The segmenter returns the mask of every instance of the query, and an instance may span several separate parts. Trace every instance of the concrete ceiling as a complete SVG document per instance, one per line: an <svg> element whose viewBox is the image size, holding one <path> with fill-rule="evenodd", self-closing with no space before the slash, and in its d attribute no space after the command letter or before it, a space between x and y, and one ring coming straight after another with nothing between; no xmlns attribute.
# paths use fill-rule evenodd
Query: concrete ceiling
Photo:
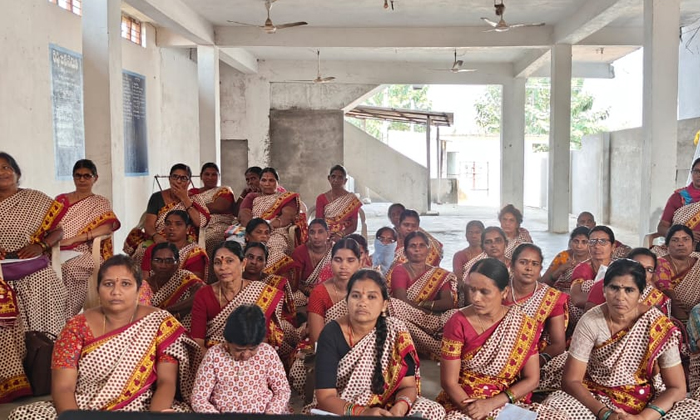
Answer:
<svg viewBox="0 0 700 420"><path fill-rule="evenodd" d="M284 29L270 35L257 28L228 22L230 20L262 25L266 19L265 0L126 0L132 8L150 19L159 28L158 45L188 48L197 45L216 45L221 47L223 61L240 71L254 74L258 71L256 62L314 62L316 49L320 49L322 61L331 64L361 67L365 63L375 69L385 67L391 70L402 64L424 69L449 68L454 60L454 50L467 68L472 64L478 69L501 67L501 73L519 77L543 75L549 62L549 46L559 42L573 44L573 63L588 66L577 76L610 77L614 74L609 64L637 49L642 43L643 0L503 0L507 7L504 19L509 23L546 23L541 27L514 29L505 33L485 32L489 27L479 18L486 17L496 20L492 0L394 0L394 10L383 8L384 0L278 0L273 3L270 16L275 24L302 21L308 22L307 26ZM700 0L681 0L682 25L700 20ZM461 81L476 76L472 73L460 73Z"/></svg>

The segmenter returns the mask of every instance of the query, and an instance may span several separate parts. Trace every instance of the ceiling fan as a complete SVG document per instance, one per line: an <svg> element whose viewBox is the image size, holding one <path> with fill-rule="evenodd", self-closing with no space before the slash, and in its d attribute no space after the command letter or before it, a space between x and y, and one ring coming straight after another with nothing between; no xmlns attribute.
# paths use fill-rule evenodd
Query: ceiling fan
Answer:
<svg viewBox="0 0 700 420"><path fill-rule="evenodd" d="M501 19L497 22L496 22L485 17L480 18L493 27L489 30L485 32L495 31L496 32L505 32L513 28L530 27L534 27L546 25L544 23L522 24L509 24L504 20L505 6L502 0L498 3L494 0L495 14Z"/></svg>
<svg viewBox="0 0 700 420"><path fill-rule="evenodd" d="M279 29L284 29L294 27L307 25L307 22L297 22L274 25L270 17L270 10L273 3L278 0L266 0L265 5L267 12L267 18L263 25L258 25L247 23L229 20L227 22L239 24L241 25L258 27L264 30L268 34L273 34Z"/></svg>
<svg viewBox="0 0 700 420"><path fill-rule="evenodd" d="M328 83L336 79L332 76L326 77L322 77L321 71L320 50L317 50L317 78L310 80L311 79L303 80L291 80L291 82L308 82L312 83L321 84Z"/></svg>
<svg viewBox="0 0 700 420"><path fill-rule="evenodd" d="M455 49L454 52L454 61L452 67L448 69L435 69L433 70L440 71L448 71L454 73L469 72L473 72L477 70L475 69L470 69L462 68L463 64L463 60L457 60L457 49Z"/></svg>

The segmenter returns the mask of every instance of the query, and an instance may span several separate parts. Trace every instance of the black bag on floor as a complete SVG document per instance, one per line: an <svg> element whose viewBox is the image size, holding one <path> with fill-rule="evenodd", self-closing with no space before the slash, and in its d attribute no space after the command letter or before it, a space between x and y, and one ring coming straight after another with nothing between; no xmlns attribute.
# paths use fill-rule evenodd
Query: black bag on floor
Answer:
<svg viewBox="0 0 700 420"><path fill-rule="evenodd" d="M24 333L27 353L24 363L25 372L29 380L34 395L38 396L50 394L51 390L51 361L54 344L57 337L54 334L37 331L28 331Z"/></svg>

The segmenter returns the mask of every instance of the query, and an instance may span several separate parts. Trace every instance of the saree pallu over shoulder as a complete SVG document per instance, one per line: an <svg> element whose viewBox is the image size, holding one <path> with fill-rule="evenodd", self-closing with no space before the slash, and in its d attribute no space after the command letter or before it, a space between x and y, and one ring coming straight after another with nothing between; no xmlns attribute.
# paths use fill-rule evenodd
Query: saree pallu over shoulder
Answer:
<svg viewBox="0 0 700 420"><path fill-rule="evenodd" d="M212 188L208 190L201 192L199 188L193 188L189 190L189 194L193 196L197 196L201 198L202 202L206 205L215 201L219 198L224 198L228 201L233 202L235 201L235 195L230 187L226 186L222 186L220 187Z"/></svg>
<svg viewBox="0 0 700 420"><path fill-rule="evenodd" d="M393 399L400 383L408 372L408 366L404 360L409 357L415 362L415 375L418 392L420 396L420 378L419 359L409 333L401 321L391 317L387 317L387 330L382 357L380 361L384 378L386 383L382 394L376 394L371 391L372 379L376 361L374 356L377 333L375 329L359 341L339 362L337 376L337 387L339 398L360 405L376 407L390 408L394 403ZM423 413L424 417L434 420L441 419L445 412L436 407L435 413L441 413L437 416L433 412ZM303 412L308 413L310 409L315 408L317 404L315 396L313 402L304 408Z"/></svg>
<svg viewBox="0 0 700 420"><path fill-rule="evenodd" d="M565 309L564 313L565 319L565 329L568 322L568 306L569 296L566 294L544 284L540 283L538 290L528 297L524 297L517 302L519 303L526 302L518 308L527 315L534 319L539 323L544 324L557 305L563 305ZM508 302L507 305L511 306L515 303Z"/></svg>
<svg viewBox="0 0 700 420"><path fill-rule="evenodd" d="M23 396L32 395L32 391L22 363L26 353L24 337L24 329L17 319L19 311L14 290L0 276L0 345L3 349L3 361L0 365L0 404L9 402Z"/></svg>
<svg viewBox="0 0 700 420"><path fill-rule="evenodd" d="M483 399L492 397L506 389L517 380L520 372L530 356L537 352L537 344L541 331L541 326L537 321L512 307L495 328L488 329L482 335L489 334L485 341L480 340L483 344L456 342L443 336L442 349L443 358L460 358L461 362L459 382L469 398ZM458 410L443 390L436 400L444 405L447 411ZM458 312L453 316L465 316Z"/></svg>
<svg viewBox="0 0 700 420"><path fill-rule="evenodd" d="M24 246L28 243L37 243L43 240L48 232L57 227L66 210L62 204L39 191L28 189L21 189L16 193L0 202L0 214L4 215L2 219L5 223L0 222L0 231L2 235L0 243L7 251L14 251Z"/></svg>
<svg viewBox="0 0 700 420"><path fill-rule="evenodd" d="M658 274L657 285L662 290L669 288L674 291L679 302L682 302L686 307L691 308L700 303L700 289L697 285L700 280L700 253L694 252L689 256L696 259L695 264L687 270L687 272L674 275L672 277L664 274L663 265L670 265L664 261L660 261Z"/></svg>
<svg viewBox="0 0 700 420"><path fill-rule="evenodd" d="M204 285L205 283L194 274L186 270L178 269L170 280L155 293L151 299L151 305L164 309L180 301L190 297L192 287L199 284Z"/></svg>
<svg viewBox="0 0 700 420"><path fill-rule="evenodd" d="M262 310L265 316L267 324L267 343L274 347L279 347L282 343L284 338L284 334L280 326L280 321L282 317L282 302L285 294L280 290L263 282L256 281L252 281L240 292L211 320L207 324L207 336L205 342L208 347L225 342L223 335L224 328L229 315L238 307L242 305L251 304L259 306Z"/></svg>
<svg viewBox="0 0 700 420"><path fill-rule="evenodd" d="M343 232L345 228L345 222L357 217L359 210L362 206L362 202L352 193L348 193L338 198L327 204L324 208L324 217L328 225L330 231L334 233L339 232Z"/></svg>
<svg viewBox="0 0 700 420"><path fill-rule="evenodd" d="M108 224L113 225L113 231L118 230L121 225L119 220L113 211L110 202L104 197L97 195L93 195L72 204L70 204L67 194L62 194L56 197L56 201L64 205L66 210L60 219L60 223L64 231L64 237L69 238L87 233L101 226ZM101 256L104 261L112 256L112 244L111 238L102 242L101 249ZM85 244L77 244L65 247L61 246L61 249L74 249L80 247ZM89 248L86 246L84 252L88 252Z"/></svg>
<svg viewBox="0 0 700 420"><path fill-rule="evenodd" d="M439 267L432 267L418 278L407 290L407 297L413 301L419 304L426 301L435 300L438 296L439 292L445 284L448 284L455 304L457 295L457 281L456 276L452 273Z"/></svg>
<svg viewBox="0 0 700 420"><path fill-rule="evenodd" d="M665 316L657 309L652 307L638 319L631 328L620 331L605 342L592 350L583 384L594 394L608 397L614 405L628 413L638 414L654 396L652 381L652 372L655 362L662 353L673 346L678 346L681 333L671 320Z"/></svg>
<svg viewBox="0 0 700 420"><path fill-rule="evenodd" d="M680 194L684 205L676 210L673 215L673 224L682 224L688 227L692 230L695 230L700 224L700 202L691 202L684 196L685 188L680 189L675 191Z"/></svg>
<svg viewBox="0 0 700 420"><path fill-rule="evenodd" d="M82 349L78 366L78 375L75 396L79 410L119 411L148 411L153 393L153 387L157 380L156 366L160 357L165 356L178 361L179 379L178 388L184 400L188 403L193 383L193 374L197 367L190 362L196 358L197 346L187 335L184 329L175 318L165 311L158 310L126 326L86 342ZM10 419L43 419L55 417L55 410L51 401L43 401L16 408L11 415Z"/></svg>

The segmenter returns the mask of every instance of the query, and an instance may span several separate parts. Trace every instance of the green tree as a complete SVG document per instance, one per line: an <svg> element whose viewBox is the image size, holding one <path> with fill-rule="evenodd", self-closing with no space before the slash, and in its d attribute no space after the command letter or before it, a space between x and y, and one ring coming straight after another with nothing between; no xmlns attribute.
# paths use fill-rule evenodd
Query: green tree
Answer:
<svg viewBox="0 0 700 420"><path fill-rule="evenodd" d="M432 109L432 103L427 95L429 86L425 85L417 89L412 85L388 85L363 103L363 105L371 106L428 111ZM400 131L406 131L425 132L425 126L398 122L388 122L372 119L364 119L349 118L350 122L378 139L383 139L389 130Z"/></svg>
<svg viewBox="0 0 700 420"><path fill-rule="evenodd" d="M605 130L604 121L609 117L609 109L597 111L593 109L594 97L583 91L583 79L572 79L571 122L571 142L574 148L580 148L582 136ZM530 78L526 85L525 122L525 135L545 135L549 133L550 115L549 116L551 86L549 78ZM493 85L488 87L486 92L475 104L477 126L478 124L486 134L495 134L500 132L501 112L501 86Z"/></svg>

